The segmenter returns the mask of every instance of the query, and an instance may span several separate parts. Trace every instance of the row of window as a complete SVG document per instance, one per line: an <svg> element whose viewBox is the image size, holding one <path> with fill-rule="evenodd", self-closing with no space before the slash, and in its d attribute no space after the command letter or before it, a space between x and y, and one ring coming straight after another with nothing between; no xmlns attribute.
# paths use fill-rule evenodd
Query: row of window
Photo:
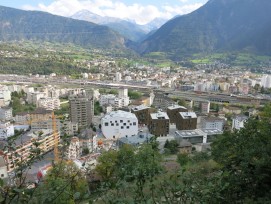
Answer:
<svg viewBox="0 0 271 204"><path fill-rule="evenodd" d="M132 126L136 126L138 124L136 122L132 122L134 123L127 124L128 125ZM110 126L119 126L119 123L113 124L115 123L111 123ZM107 122L104 123L105 126L109 126L109 123ZM126 126L127 125L126 124L127 123L123 123L122 125ZM128 127L130 126L127 126Z"/></svg>

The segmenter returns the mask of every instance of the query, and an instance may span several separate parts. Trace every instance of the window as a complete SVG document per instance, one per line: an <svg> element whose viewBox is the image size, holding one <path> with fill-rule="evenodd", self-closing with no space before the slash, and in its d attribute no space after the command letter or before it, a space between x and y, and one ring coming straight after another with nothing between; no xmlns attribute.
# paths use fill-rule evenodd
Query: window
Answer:
<svg viewBox="0 0 271 204"><path fill-rule="evenodd" d="M136 126L136 122L133 122L133 125Z"/></svg>
<svg viewBox="0 0 271 204"><path fill-rule="evenodd" d="M124 127L126 124L127 123L123 123Z"/></svg>
<svg viewBox="0 0 271 204"><path fill-rule="evenodd" d="M114 126L114 123L111 123L111 126Z"/></svg>
<svg viewBox="0 0 271 204"><path fill-rule="evenodd" d="M1 174L1 177L4 177L4 174Z"/></svg>
<svg viewBox="0 0 271 204"><path fill-rule="evenodd" d="M108 122L104 122L106 123L103 125L108 126Z"/></svg>
<svg viewBox="0 0 271 204"><path fill-rule="evenodd" d="M119 126L118 122L117 124L116 122L116 126Z"/></svg>
<svg viewBox="0 0 271 204"><path fill-rule="evenodd" d="M129 129L129 126L125 127L128 129Z"/></svg>
<svg viewBox="0 0 271 204"><path fill-rule="evenodd" d="M120 120L120 123L123 123L123 120Z"/></svg>
<svg viewBox="0 0 271 204"><path fill-rule="evenodd" d="M122 129L125 127L121 126L121 130Z"/></svg>

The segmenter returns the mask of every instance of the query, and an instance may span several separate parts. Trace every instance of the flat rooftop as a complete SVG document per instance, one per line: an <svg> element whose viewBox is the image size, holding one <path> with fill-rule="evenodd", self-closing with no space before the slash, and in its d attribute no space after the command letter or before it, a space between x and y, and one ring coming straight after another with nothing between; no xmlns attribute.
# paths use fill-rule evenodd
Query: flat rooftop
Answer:
<svg viewBox="0 0 271 204"><path fill-rule="evenodd" d="M160 112L156 113L152 113L151 115L151 119L164 119L169 120L169 118L166 112Z"/></svg>
<svg viewBox="0 0 271 204"><path fill-rule="evenodd" d="M171 110L182 108L182 109L186 109L187 111L187 108L183 106L175 105L171 105L173 106L169 106L168 109Z"/></svg>
<svg viewBox="0 0 271 204"><path fill-rule="evenodd" d="M109 113L102 118L104 120L109 120L113 118L113 119L117 117L118 118L136 119L138 118L135 115L135 114L128 112L120 110L117 111L113 111Z"/></svg>
<svg viewBox="0 0 271 204"><path fill-rule="evenodd" d="M224 132L216 129L196 129L194 130L187 130L175 131L175 136L188 137L201 137L205 135L205 134L210 135L216 135L221 134Z"/></svg>
<svg viewBox="0 0 271 204"><path fill-rule="evenodd" d="M137 106L131 109L134 111L138 111L143 110L151 108L150 107L143 105L139 105L141 106Z"/></svg>
<svg viewBox="0 0 271 204"><path fill-rule="evenodd" d="M193 118L197 118L197 116L195 112L182 112L178 113L182 116L182 118L186 119Z"/></svg>

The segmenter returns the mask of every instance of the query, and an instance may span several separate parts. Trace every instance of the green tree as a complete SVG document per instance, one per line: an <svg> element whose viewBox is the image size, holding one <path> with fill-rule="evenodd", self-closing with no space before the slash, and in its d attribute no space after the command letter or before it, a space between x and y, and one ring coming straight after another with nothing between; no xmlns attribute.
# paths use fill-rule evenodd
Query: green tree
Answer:
<svg viewBox="0 0 271 204"><path fill-rule="evenodd" d="M44 179L43 184L39 186L37 190L34 195L33 203L37 202L40 203L53 203L57 204L62 203L64 204L69 203L75 203L83 200L87 196L89 195L87 182L80 169L72 162L67 163L62 161L54 165L52 169L48 172Z"/></svg>
<svg viewBox="0 0 271 204"><path fill-rule="evenodd" d="M167 140L164 146L164 148L168 150L170 153L171 154L176 154L178 151L178 146L179 146L177 141L175 140L167 141L169 140Z"/></svg>
<svg viewBox="0 0 271 204"><path fill-rule="evenodd" d="M223 183L228 185L221 192L221 196L231 201L238 200L243 201L248 198L253 200L266 197L270 198L271 180L271 166L270 162L271 154L271 126L269 120L262 120L250 119L240 131L230 132L225 133L217 140L212 145L212 155L215 161L221 165L223 174L222 175Z"/></svg>

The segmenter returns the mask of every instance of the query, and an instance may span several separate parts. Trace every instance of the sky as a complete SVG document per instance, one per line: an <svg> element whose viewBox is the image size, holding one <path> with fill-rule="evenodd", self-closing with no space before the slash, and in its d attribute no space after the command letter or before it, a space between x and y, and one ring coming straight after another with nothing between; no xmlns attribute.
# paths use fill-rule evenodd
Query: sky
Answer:
<svg viewBox="0 0 271 204"><path fill-rule="evenodd" d="M169 19L177 15L183 15L191 12L195 10L205 4L209 0L136 0L138 1L132 0L0 0L0 5L5 6L21 9L28 10L38 10L48 12L54 14L68 17L81 10L88 10L96 14L103 16L117 17L117 18L133 20L139 24L145 24L157 18L162 18Z"/></svg>

